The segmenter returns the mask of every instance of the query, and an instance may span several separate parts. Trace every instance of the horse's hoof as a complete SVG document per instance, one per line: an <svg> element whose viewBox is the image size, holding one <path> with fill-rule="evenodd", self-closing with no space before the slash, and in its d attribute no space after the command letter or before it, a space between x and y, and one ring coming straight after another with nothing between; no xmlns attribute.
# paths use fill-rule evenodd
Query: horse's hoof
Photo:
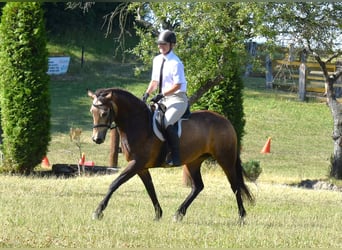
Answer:
<svg viewBox="0 0 342 250"><path fill-rule="evenodd" d="M245 217L239 217L238 224L241 226L245 225Z"/></svg>
<svg viewBox="0 0 342 250"><path fill-rule="evenodd" d="M103 217L103 213L102 212L98 213L99 212L94 212L92 216L92 219L95 220L101 220Z"/></svg>
<svg viewBox="0 0 342 250"><path fill-rule="evenodd" d="M181 222L184 216L185 215L183 215L180 213L176 213L173 218L173 221L176 222Z"/></svg>
<svg viewBox="0 0 342 250"><path fill-rule="evenodd" d="M152 220L158 222L159 221L161 217L157 217L157 216Z"/></svg>

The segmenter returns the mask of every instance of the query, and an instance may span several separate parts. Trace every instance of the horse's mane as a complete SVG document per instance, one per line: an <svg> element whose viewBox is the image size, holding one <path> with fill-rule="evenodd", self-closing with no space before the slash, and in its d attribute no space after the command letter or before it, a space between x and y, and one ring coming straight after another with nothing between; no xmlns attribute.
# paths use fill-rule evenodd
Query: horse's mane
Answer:
<svg viewBox="0 0 342 250"><path fill-rule="evenodd" d="M119 88L103 88L105 89L100 89L96 90L95 94L100 101L104 101L103 99L105 98L102 98L106 96L110 93L123 97L123 99L128 100L132 105L136 107L140 107L145 108L146 106L146 104L140 99L131 93L123 89Z"/></svg>
<svg viewBox="0 0 342 250"><path fill-rule="evenodd" d="M140 119L146 119L148 124L147 127L152 128L151 118L152 114L151 111L146 104L140 99L131 93L123 89L119 88L107 88L105 89L100 89L96 90L95 94L100 101L105 104L109 102L108 101L105 97L106 96L111 93L112 93L115 99L120 99L122 104L126 108L130 107L132 113L132 109L135 114L139 113L141 114L146 112L146 116L139 116L139 120ZM138 116L135 116L137 120Z"/></svg>

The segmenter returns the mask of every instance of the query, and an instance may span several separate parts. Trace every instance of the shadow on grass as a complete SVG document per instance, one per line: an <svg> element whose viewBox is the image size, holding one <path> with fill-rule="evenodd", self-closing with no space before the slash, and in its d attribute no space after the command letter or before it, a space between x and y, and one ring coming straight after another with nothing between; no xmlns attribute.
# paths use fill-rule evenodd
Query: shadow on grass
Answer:
<svg viewBox="0 0 342 250"><path fill-rule="evenodd" d="M91 129L92 125L92 118L89 111L90 109L91 102L87 94L87 88L94 91L97 89L115 87L122 88L139 92L139 88L144 89L147 85L147 78L139 77L134 76L134 64L106 63L97 63L99 64L86 65L83 69L76 72L75 69L65 75L55 76L51 76L51 132L68 133L70 127L79 127L83 129Z"/></svg>

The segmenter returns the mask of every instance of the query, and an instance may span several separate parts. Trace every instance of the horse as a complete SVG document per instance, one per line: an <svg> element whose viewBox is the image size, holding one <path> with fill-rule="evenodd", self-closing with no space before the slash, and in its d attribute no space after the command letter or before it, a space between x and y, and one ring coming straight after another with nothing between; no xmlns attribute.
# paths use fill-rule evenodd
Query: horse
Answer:
<svg viewBox="0 0 342 250"><path fill-rule="evenodd" d="M124 183L137 174L142 181L152 202L155 212L154 221L162 218L162 209L159 203L149 169L159 167L166 167L165 158L168 152L167 143L159 139L153 131L152 122L153 114L149 105L128 91L118 88L108 88L106 89L99 89L94 92L88 90L88 95L92 100L90 111L93 117L93 123L92 140L97 144L103 143L108 129L115 123L120 135L122 152L127 160L128 164L115 180L111 184L105 196L98 206L93 214L93 219L102 219L104 211L113 193ZM209 157L214 158L223 170L235 195L238 207L239 219L243 223L246 213L243 203L244 197L253 202L254 198L244 181L245 173L242 168L236 133L230 121L220 114L206 110L192 111L189 119L181 121L182 133L180 137L180 155L181 161L184 166L184 171L188 172L191 182L191 192L177 210L174 216L174 221L181 221L185 215L189 206L203 189L204 186L200 170L202 162Z"/></svg>

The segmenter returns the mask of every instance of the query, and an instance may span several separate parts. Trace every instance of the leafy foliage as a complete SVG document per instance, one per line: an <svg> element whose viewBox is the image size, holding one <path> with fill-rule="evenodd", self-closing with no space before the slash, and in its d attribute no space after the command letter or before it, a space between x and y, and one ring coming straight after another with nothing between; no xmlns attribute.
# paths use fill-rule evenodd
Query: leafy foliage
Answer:
<svg viewBox="0 0 342 250"><path fill-rule="evenodd" d="M9 2L3 9L3 13L0 28L0 66L2 74L0 79L1 101L1 123L3 131L3 150L5 161L3 168L11 171L23 173L29 173L41 160L46 153L48 144L50 140L50 109L49 76L46 74L48 65L47 58L45 26L43 20L43 12L39 3L35 2Z"/></svg>
<svg viewBox="0 0 342 250"><path fill-rule="evenodd" d="M243 163L243 168L249 180L255 181L259 176L262 172L262 169L260 165L260 161L256 160L250 160L250 161Z"/></svg>
<svg viewBox="0 0 342 250"><path fill-rule="evenodd" d="M226 80L222 81L220 85L215 86L202 96L198 103L194 105L194 108L199 109L205 109L212 110L218 112L222 114L230 120L234 126L238 137L238 144L241 145L241 139L243 138L244 132L245 121L243 108L243 96L242 92L243 86L243 82L241 78L239 70L233 71L231 76L225 78Z"/></svg>

